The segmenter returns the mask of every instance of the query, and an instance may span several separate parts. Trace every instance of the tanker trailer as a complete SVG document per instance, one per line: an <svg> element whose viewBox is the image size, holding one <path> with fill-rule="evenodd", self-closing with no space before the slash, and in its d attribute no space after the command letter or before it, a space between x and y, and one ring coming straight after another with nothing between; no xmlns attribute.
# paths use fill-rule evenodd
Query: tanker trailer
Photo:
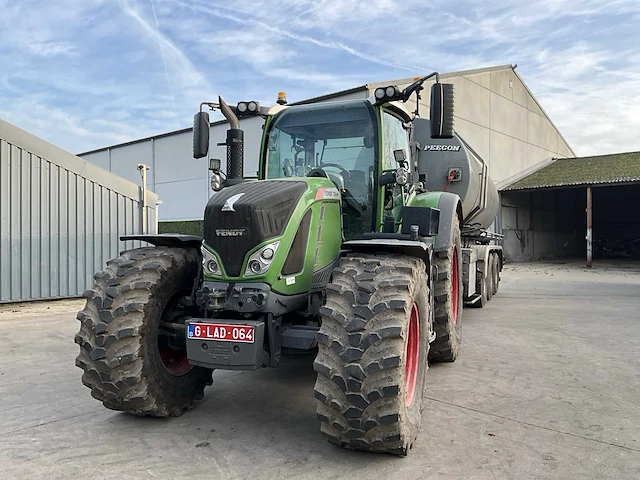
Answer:
<svg viewBox="0 0 640 480"><path fill-rule="evenodd" d="M414 139L419 150L418 171L427 191L445 191L458 195L461 200L461 224L462 258L463 262L462 277L463 297L465 305L481 307L497 292L504 260L502 247L498 244L503 236L490 231L499 207L499 199L497 189L488 174L488 166L476 151L457 134L450 138L432 138L428 120L417 117L414 121Z"/></svg>

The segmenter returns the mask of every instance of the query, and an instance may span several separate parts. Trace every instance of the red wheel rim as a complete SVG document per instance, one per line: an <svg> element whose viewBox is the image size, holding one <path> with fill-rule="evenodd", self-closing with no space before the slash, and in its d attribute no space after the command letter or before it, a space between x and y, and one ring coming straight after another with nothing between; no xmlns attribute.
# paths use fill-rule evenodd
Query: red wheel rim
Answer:
<svg viewBox="0 0 640 480"><path fill-rule="evenodd" d="M192 365L190 365L186 356L186 351L175 351L168 348L160 349L160 357L165 368L172 376L180 376L186 374L192 369Z"/></svg>
<svg viewBox="0 0 640 480"><path fill-rule="evenodd" d="M417 382L420 353L420 319L417 305L414 303L412 307L409 323L407 344L406 351L405 382L405 401L408 407L411 405L414 399Z"/></svg>
<svg viewBox="0 0 640 480"><path fill-rule="evenodd" d="M459 283L458 256L457 247L454 247L453 253L452 270L452 315L453 323L456 324L457 323L459 296Z"/></svg>

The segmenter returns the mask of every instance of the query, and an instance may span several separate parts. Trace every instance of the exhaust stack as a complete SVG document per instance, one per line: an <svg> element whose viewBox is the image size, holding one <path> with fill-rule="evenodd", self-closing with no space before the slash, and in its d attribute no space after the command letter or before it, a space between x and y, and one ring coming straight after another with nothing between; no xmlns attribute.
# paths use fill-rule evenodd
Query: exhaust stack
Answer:
<svg viewBox="0 0 640 480"><path fill-rule="evenodd" d="M227 182L224 182L228 185L235 183L234 180L238 180L243 178L243 159L244 151L243 147L244 133L240 128L238 117L223 99L219 96L219 102L220 110L229 123L230 127L227 132L226 142L218 145L227 145Z"/></svg>

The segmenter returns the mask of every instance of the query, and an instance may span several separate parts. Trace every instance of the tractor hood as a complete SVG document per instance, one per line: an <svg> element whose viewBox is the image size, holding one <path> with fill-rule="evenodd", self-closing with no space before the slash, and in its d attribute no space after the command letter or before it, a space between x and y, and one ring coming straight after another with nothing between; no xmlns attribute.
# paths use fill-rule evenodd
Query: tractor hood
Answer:
<svg viewBox="0 0 640 480"><path fill-rule="evenodd" d="M217 257L222 268L219 275L205 273L205 277L214 280L252 281L265 281L283 293L289 293L300 288L310 288L313 274L324 268L335 259L341 243L340 194L331 181L325 178L292 178L275 180L249 181L225 188L211 197L205 209L203 230L204 236L204 247ZM277 243L269 254L268 265L263 271L252 272L250 266L263 247Z"/></svg>
<svg viewBox="0 0 640 480"><path fill-rule="evenodd" d="M220 256L227 274L235 277L240 275L244 259L249 250L268 239L281 236L300 198L307 188L306 182L278 181L261 181L259 182L247 182L226 188L211 197L205 209L204 220L204 239Z"/></svg>

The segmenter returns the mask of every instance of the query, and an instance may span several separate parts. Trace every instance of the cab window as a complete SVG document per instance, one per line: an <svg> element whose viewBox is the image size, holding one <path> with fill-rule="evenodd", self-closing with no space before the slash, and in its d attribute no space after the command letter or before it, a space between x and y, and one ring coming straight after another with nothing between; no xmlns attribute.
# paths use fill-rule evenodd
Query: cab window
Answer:
<svg viewBox="0 0 640 480"><path fill-rule="evenodd" d="M405 158L409 159L409 145L407 132L403 126L402 120L390 113L385 111L383 114L383 138L384 146L382 164L383 162L383 170L394 170L398 167L393 152L400 149L405 151Z"/></svg>

